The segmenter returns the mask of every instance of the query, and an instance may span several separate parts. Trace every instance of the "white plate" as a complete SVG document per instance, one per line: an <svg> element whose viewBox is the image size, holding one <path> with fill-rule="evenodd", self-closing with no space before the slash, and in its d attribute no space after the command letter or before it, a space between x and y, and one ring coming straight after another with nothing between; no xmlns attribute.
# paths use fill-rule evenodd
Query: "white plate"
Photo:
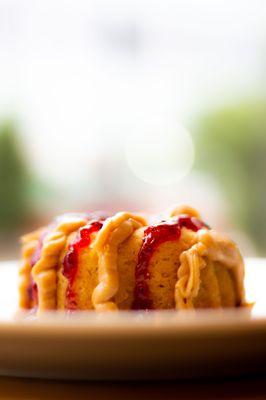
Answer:
<svg viewBox="0 0 266 400"><path fill-rule="evenodd" d="M57 313L48 314L37 320L34 316L17 313L17 262L0 263L0 374L10 376L83 379L109 379L184 378L265 372L266 342L266 293L265 289L266 269L266 259L248 259L246 263L246 283L247 297L249 301L257 301L252 311L248 309L243 310L190 312L110 313L101 315L91 312L68 316Z"/></svg>

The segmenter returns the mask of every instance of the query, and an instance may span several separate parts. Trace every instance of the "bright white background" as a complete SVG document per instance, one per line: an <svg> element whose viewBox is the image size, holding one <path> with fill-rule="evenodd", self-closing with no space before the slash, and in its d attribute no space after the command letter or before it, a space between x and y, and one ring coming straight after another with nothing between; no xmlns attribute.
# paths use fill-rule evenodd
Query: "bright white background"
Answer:
<svg viewBox="0 0 266 400"><path fill-rule="evenodd" d="M255 90L264 90L265 72L266 2L262 0L245 1L241 0L127 1L120 0L74 1L51 0L41 1L0 0L0 114L14 116L18 119L34 171L63 193L63 208L85 203L104 205L115 202L117 208L126 203L133 208L148 208L156 210L176 202L189 202L202 207L207 198L213 200L205 212L211 217L222 204L215 185L210 186L206 179L190 171L193 164L193 139L185 128L192 117L218 100L229 102L233 99ZM169 143L176 146L181 160L174 160ZM171 141L171 132L175 131L180 140L176 144ZM138 151L138 142L145 145L141 152ZM161 176L156 171L157 160L160 166Z"/></svg>

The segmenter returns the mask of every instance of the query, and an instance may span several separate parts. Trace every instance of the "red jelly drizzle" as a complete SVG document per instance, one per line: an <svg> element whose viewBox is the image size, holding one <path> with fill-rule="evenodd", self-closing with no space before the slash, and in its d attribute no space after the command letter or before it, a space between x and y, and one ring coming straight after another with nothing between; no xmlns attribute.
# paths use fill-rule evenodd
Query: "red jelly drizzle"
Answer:
<svg viewBox="0 0 266 400"><path fill-rule="evenodd" d="M38 293L37 284L33 281L32 277L29 286L27 290L30 301L37 305L38 303Z"/></svg>
<svg viewBox="0 0 266 400"><path fill-rule="evenodd" d="M196 218L185 215L181 215L175 220L168 222L162 222L156 225L147 227L144 232L143 242L138 255L138 260L135 271L135 280L134 299L132 309L137 310L149 310L153 309L153 304L150 295L148 282L150 277L149 266L150 261L155 251L162 243L179 239L181 235L181 229L185 227L195 232L208 226Z"/></svg>
<svg viewBox="0 0 266 400"><path fill-rule="evenodd" d="M90 222L89 226L80 229L78 236L74 242L70 244L68 251L66 255L63 260L63 268L62 273L68 280L68 284L66 294L66 308L69 310L75 310L77 307L76 297L75 293L73 289L73 285L78 269L78 257L80 250L84 248L89 246L91 242L91 235L93 232L97 232L103 227L103 222L97 221L93 221L95 222Z"/></svg>

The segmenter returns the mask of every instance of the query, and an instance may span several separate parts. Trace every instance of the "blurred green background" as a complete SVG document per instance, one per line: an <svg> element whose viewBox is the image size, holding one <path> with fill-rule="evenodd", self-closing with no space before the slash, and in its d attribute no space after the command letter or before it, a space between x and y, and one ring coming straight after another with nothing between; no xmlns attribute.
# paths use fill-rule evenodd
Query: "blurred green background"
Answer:
<svg viewBox="0 0 266 400"><path fill-rule="evenodd" d="M266 199L265 173L266 169L266 101L262 99L253 99L222 107L214 111L207 113L200 117L195 126L197 148L196 166L215 178L223 191L227 201L230 215L236 227L248 233L260 254L266 254L266 216L264 210Z"/></svg>
<svg viewBox="0 0 266 400"><path fill-rule="evenodd" d="M10 121L4 121L0 126L0 221L1 233L11 231L17 228L23 224L30 213L30 205L32 198L32 187L33 183L29 171L25 155L24 155L17 136L15 125Z"/></svg>

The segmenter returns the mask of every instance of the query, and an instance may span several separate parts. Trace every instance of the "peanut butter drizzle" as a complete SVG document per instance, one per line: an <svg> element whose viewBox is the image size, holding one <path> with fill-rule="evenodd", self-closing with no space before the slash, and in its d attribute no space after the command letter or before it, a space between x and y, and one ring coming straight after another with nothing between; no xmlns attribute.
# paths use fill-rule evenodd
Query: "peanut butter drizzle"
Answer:
<svg viewBox="0 0 266 400"><path fill-rule="evenodd" d="M245 304L245 296L243 283L244 279L244 264L243 259L235 243L226 236L211 229L202 229L191 235L191 247L187 250L181 253L180 258L180 265L177 274L178 281L175 286L175 300L177 309L185 309L194 308L193 303L193 299L197 297L199 291L201 280L200 281L201 270L206 267L208 261L220 262L226 267L232 270L236 285L237 297L237 301L239 305ZM182 214L186 214L192 217L200 218L198 211L187 205L173 208L170 213L170 218ZM184 227L182 236L181 241L186 230Z"/></svg>
<svg viewBox="0 0 266 400"><path fill-rule="evenodd" d="M92 304L97 311L102 311L117 310L117 306L113 300L112 300L118 291L119 287L119 283L117 265L117 256L118 246L126 240L137 229L147 224L146 220L143 218L127 212L120 212L105 221L103 228L99 232L93 245L93 249L97 252L98 258L98 271L99 283L94 290L92 296Z"/></svg>
<svg viewBox="0 0 266 400"><path fill-rule="evenodd" d="M209 260L210 261L219 262L228 268L232 270L236 286L237 304L242 306L245 302L245 298L243 282L244 278L244 265L242 257L235 243L225 236L213 230L202 229L195 233L196 242L191 248L183 252L180 256L180 266L177 273L177 282L175 286L175 300L177 309L181 309L194 308L193 304L193 300L198 294L201 282L200 275L200 271L205 268Z"/></svg>
<svg viewBox="0 0 266 400"><path fill-rule="evenodd" d="M39 239L43 229L39 229L29 234L25 235L21 238L22 246L22 261L21 265L19 269L19 307L25 309L29 309L31 306L31 301L28 290L31 282L31 258L36 248Z"/></svg>

